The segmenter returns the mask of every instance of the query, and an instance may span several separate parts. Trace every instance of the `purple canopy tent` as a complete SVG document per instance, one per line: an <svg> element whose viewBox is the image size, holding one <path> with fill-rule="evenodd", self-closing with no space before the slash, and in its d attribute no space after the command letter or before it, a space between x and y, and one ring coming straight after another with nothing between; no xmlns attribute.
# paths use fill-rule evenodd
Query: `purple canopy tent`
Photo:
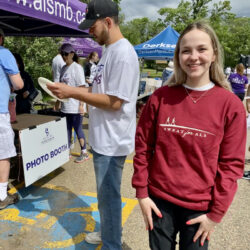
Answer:
<svg viewBox="0 0 250 250"><path fill-rule="evenodd" d="M91 52L96 51L98 54L100 58L102 54L102 47L96 42L93 39L89 38L64 38L63 43L70 43L74 48L79 57L87 57Z"/></svg>
<svg viewBox="0 0 250 250"><path fill-rule="evenodd" d="M0 28L2 28L7 36L33 36L76 37L89 37L89 33L78 29L78 26L85 17L86 4L83 3L77 0L28 0L0 0Z"/></svg>

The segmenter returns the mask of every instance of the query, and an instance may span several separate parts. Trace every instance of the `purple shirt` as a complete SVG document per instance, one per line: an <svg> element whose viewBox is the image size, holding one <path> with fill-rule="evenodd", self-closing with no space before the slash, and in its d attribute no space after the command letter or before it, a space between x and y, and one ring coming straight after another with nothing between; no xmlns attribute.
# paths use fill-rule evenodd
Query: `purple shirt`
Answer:
<svg viewBox="0 0 250 250"><path fill-rule="evenodd" d="M231 73L228 79L228 80L231 84L233 92L238 94L241 93L245 93L245 84L248 84L248 78L244 75L242 75L242 76L237 73L233 73L232 75Z"/></svg>

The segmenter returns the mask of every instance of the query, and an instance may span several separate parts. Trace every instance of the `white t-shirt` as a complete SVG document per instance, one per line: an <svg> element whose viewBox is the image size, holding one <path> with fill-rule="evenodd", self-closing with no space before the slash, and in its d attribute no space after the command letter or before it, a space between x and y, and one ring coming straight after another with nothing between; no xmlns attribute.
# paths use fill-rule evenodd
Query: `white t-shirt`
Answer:
<svg viewBox="0 0 250 250"><path fill-rule="evenodd" d="M62 68L65 64L65 63L61 55L59 54L53 58L52 63L53 79L54 82L59 82L60 74Z"/></svg>
<svg viewBox="0 0 250 250"><path fill-rule="evenodd" d="M90 74L89 81L92 83L95 76L97 67L95 63L92 63L91 70L90 68L91 73Z"/></svg>
<svg viewBox="0 0 250 250"><path fill-rule="evenodd" d="M89 143L95 152L109 156L124 156L133 152L134 148L134 141L136 126L136 105L139 82L139 67L138 58L133 46L129 43L127 39L123 38L107 47L102 57L97 66L96 73L93 81L92 92L95 93L102 93L118 97L124 101L119 111L108 111L90 106L89 109L90 118L89 125Z"/></svg>
<svg viewBox="0 0 250 250"><path fill-rule="evenodd" d="M81 86L88 86L85 82L85 77L83 69L81 65L75 62L72 63L72 64L68 66L66 65L62 67L60 78L60 82L63 82L70 86L78 87ZM77 100L73 98L69 98L69 102L62 102L62 104L61 111L64 113L68 113L75 114L79 113L79 106L80 102Z"/></svg>

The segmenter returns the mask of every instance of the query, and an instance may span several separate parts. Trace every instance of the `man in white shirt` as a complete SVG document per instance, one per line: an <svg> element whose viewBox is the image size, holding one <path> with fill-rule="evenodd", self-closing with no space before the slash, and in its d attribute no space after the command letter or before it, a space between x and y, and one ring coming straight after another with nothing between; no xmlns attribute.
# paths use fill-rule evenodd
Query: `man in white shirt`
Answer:
<svg viewBox="0 0 250 250"><path fill-rule="evenodd" d="M102 242L103 244L102 249L122 249L121 238L122 233L121 220L121 199L120 188L123 166L127 155L133 152L134 148L134 139L136 127L136 105L139 81L139 65L137 55L132 45L123 37L118 24L118 7L116 3L110 0L93 0L88 4L86 18L80 25L79 28L85 30L89 28L89 32L96 40L101 45L106 45L105 51L97 66L96 73L93 82L92 90L73 88L59 83L54 85L48 85L48 88L56 95L64 98L69 97L75 98L83 101L90 105L89 112L89 143L92 147L97 186L98 205L101 221L101 232L90 233L86 237L86 242L96 244Z"/></svg>
<svg viewBox="0 0 250 250"><path fill-rule="evenodd" d="M55 82L59 82L60 75L62 67L66 64L65 63L60 53L59 53L53 58L52 63L53 80Z"/></svg>

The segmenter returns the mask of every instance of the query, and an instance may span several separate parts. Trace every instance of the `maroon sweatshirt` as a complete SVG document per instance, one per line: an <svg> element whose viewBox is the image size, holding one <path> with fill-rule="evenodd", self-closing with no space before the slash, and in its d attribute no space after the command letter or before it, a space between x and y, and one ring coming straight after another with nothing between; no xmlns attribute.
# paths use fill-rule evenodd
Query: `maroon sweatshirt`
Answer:
<svg viewBox="0 0 250 250"><path fill-rule="evenodd" d="M132 184L136 191L136 198L144 198L152 195L188 209L202 211L208 211L207 216L215 222L220 222L231 203L237 189L237 179L242 177L244 167L246 139L246 114L243 104L237 96L221 87L215 86L203 95L204 91L196 91L188 90L191 96L199 101L194 103L182 85L173 87L165 86L155 91L146 104L138 124L136 135L136 154L134 158L134 172Z"/></svg>

